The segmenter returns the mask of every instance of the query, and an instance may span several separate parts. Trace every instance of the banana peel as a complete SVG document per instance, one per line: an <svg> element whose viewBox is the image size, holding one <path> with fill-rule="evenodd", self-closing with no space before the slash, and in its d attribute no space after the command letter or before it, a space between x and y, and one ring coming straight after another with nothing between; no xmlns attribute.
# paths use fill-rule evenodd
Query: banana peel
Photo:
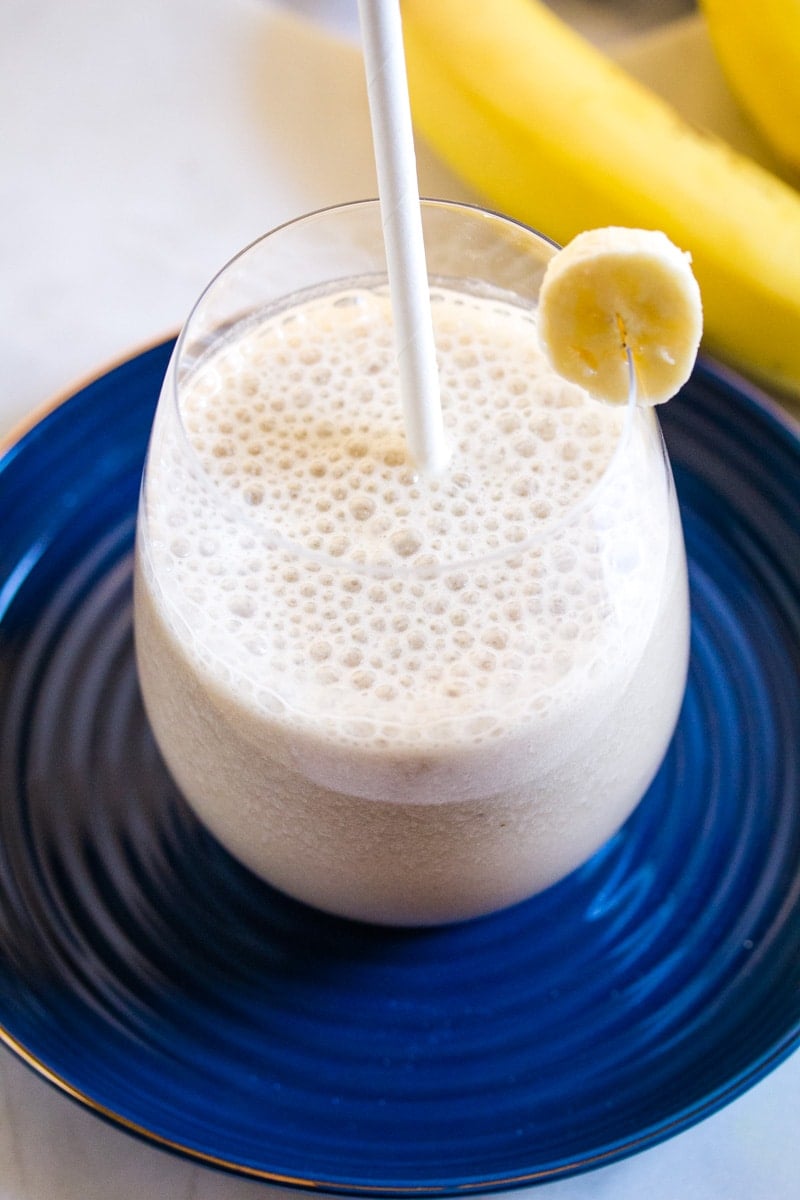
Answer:
<svg viewBox="0 0 800 1200"><path fill-rule="evenodd" d="M756 127L731 89L712 45L705 17L698 10L645 31L616 39L606 48L609 54L625 71L669 103L685 121L722 139L732 148L796 187L800 184L800 174L776 153Z"/></svg>
<svg viewBox="0 0 800 1200"><path fill-rule="evenodd" d="M800 169L800 0L705 0L700 0L700 8L705 17L712 44L731 88L757 127L778 156L796 170Z"/></svg>
<svg viewBox="0 0 800 1200"><path fill-rule="evenodd" d="M702 292L705 315L704 348L772 388L800 396L800 192L718 139L683 120L670 105L624 71L537 0L401 0L410 94L416 127L444 161L487 202L564 244L583 229L608 225L629 225L663 230L680 247L690 252Z"/></svg>

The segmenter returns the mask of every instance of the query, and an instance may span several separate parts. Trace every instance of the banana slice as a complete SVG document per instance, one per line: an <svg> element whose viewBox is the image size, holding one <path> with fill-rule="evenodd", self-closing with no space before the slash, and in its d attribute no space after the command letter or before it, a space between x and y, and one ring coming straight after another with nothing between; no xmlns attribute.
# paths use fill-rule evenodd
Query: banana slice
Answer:
<svg viewBox="0 0 800 1200"><path fill-rule="evenodd" d="M539 297L539 337L552 366L561 376L583 386L595 398L618 403L626 403L629 393L628 354L634 366L639 404L653 405L669 400L689 378L698 352L703 323L700 290L690 265L690 256L677 248L661 231L611 227L581 232L548 262Z"/></svg>

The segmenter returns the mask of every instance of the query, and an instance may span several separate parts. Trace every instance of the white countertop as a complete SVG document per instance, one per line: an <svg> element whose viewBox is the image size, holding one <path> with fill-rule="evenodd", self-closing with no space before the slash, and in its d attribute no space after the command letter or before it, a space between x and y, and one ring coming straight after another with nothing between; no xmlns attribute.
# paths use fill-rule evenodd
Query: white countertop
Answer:
<svg viewBox="0 0 800 1200"><path fill-rule="evenodd" d="M275 224L310 209L375 193L364 84L357 47L265 0L142 0L127 5L101 0L4 0L0 10L0 264L0 434L82 378L177 329L207 278L240 247ZM237 1200L267 1196L276 1189L199 1167L133 1138L89 1114L0 1049L0 1200ZM800 1055L796 1055L740 1099L697 1127L647 1152L589 1175L535 1189L536 1200L640 1200L795 1200L800 1193L800 1139L796 1134L800 1092ZM420 147L420 184L425 193L463 197L465 191ZM325 14L339 29L352 30L353 1L298 0L296 7ZM591 19L602 37L597 4L565 0L564 11ZM629 0L609 17L632 25L643 9ZM648 19L687 7L679 0L652 1Z"/></svg>

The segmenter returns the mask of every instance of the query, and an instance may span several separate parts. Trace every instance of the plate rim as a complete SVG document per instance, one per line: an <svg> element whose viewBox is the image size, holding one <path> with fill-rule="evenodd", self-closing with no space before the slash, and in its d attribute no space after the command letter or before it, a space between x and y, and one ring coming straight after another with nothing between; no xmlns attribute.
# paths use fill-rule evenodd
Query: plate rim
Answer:
<svg viewBox="0 0 800 1200"><path fill-rule="evenodd" d="M77 374L72 382L58 389L32 407L30 411L12 422L8 428L0 431L0 463L30 435L34 433L49 417L90 388L118 370L132 364L152 351L174 345L179 331L175 329L150 339L145 339L139 344L127 350L111 355L99 366Z"/></svg>

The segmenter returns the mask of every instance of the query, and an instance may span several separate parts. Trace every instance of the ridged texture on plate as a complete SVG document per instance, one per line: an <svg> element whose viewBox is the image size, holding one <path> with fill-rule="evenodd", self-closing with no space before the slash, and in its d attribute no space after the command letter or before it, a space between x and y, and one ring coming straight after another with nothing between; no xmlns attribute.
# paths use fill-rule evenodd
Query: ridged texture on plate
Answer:
<svg viewBox="0 0 800 1200"><path fill-rule="evenodd" d="M320 915L274 893L230 859L201 828L173 789L157 756L141 709L132 655L130 584L135 505L148 428L170 346L137 357L74 396L0 459L0 993L0 1021L5 1039L33 1065L106 1116L183 1152L210 1158L235 1170L343 1190L449 1192L520 1183L590 1167L651 1144L704 1116L748 1086L792 1049L800 1033L800 524L796 489L800 458L798 439L775 415L706 363L663 414L685 520L693 593L693 653L687 697L676 737L652 790L624 829L586 867L538 898L492 917L448 929L382 931Z"/></svg>

